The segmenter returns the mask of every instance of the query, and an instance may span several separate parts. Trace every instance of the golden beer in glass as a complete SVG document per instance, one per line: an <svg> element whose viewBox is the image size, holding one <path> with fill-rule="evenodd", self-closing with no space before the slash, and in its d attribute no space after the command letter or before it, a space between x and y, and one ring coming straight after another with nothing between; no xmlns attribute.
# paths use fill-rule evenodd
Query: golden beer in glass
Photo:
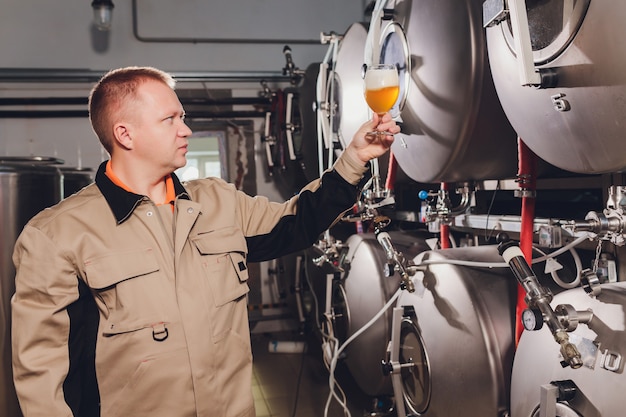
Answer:
<svg viewBox="0 0 626 417"><path fill-rule="evenodd" d="M398 72L394 64L376 64L367 67L364 78L364 93L366 102L371 109L380 116L392 109L398 98L399 94L399 81ZM385 135L385 132L370 132L373 134Z"/></svg>

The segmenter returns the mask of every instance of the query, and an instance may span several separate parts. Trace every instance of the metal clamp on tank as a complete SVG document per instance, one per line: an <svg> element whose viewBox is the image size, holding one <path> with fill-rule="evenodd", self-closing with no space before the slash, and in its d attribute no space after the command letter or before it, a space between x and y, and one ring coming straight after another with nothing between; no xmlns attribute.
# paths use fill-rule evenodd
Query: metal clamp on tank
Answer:
<svg viewBox="0 0 626 417"><path fill-rule="evenodd" d="M442 188L436 191L427 191L423 190L418 193L418 197L426 203L425 209L423 213L423 222L429 224L434 224L435 228L441 224L450 224L455 216L465 213L471 204L472 198L472 191L470 187L467 183L457 189L456 192L461 195L461 199L459 203L456 207L452 207L451 201L449 197L449 190Z"/></svg>
<svg viewBox="0 0 626 417"><path fill-rule="evenodd" d="M268 167L268 174L273 175L274 162L273 159L273 148L277 142L276 136L272 134L272 121L273 111L266 111L265 116L264 131L261 140L265 146L266 155ZM261 96L273 101L275 93L271 91L268 84L265 80L261 80L261 85L263 89Z"/></svg>
<svg viewBox="0 0 626 417"><path fill-rule="evenodd" d="M362 199L356 203L357 213L345 216L340 220L351 222L366 221L373 220L380 215L377 209L395 204L395 199L390 190L385 188L381 185L381 179L378 170L378 162L375 158L372 162L373 175L362 191Z"/></svg>
<svg viewBox="0 0 626 417"><path fill-rule="evenodd" d="M392 275L393 271L398 271L401 275L402 280L401 284L401 288L410 292L414 292L415 290L414 284L410 277L415 274L415 270L411 268L413 262L407 260L402 253L397 251L394 246L388 233L382 230L390 223L390 218L383 216L379 216L374 219L374 227L376 238L383 248L390 266L389 271L390 275Z"/></svg>
<svg viewBox="0 0 626 417"><path fill-rule="evenodd" d="M593 316L593 311L589 309L588 310L578 311L570 304L560 304L555 307L554 311L562 325L564 326L566 331L573 332L577 328L580 323L588 324L592 320Z"/></svg>
<svg viewBox="0 0 626 417"><path fill-rule="evenodd" d="M618 186L611 186L608 190L609 196L607 202L607 206L602 213L591 211L585 217L585 222L571 222L562 226L566 229L573 229L573 231L586 231L594 233L601 239L609 240L614 244L618 246L623 246L626 242L624 234L626 230L626 217L623 215L626 210L626 187Z"/></svg>
<svg viewBox="0 0 626 417"><path fill-rule="evenodd" d="M323 239L318 240L312 247L320 255L312 259L313 264L319 267L326 265L330 265L335 270L339 272L344 272L343 263L343 259L345 256L348 249L348 246L341 241L334 238L329 231L326 231Z"/></svg>
<svg viewBox="0 0 626 417"><path fill-rule="evenodd" d="M503 233L498 236L499 243L498 250L501 255L509 266L517 280L526 292L526 296L525 300L531 310L540 312L542 314L536 316L539 322L545 322L551 331L555 340L560 346L560 351L565 363L574 369L581 367L583 364L580 353L575 345L570 342L566 327L562 324L557 315L551 308L552 295L550 291L541 285L531 268L526 261L524 256L519 246L516 242L510 240L507 234Z"/></svg>
<svg viewBox="0 0 626 417"><path fill-rule="evenodd" d="M283 54L285 55L286 63L285 67L283 69L283 75L291 77L291 85L297 85L304 75L305 71L295 66L292 58L291 49L288 45L285 45L283 49Z"/></svg>
<svg viewBox="0 0 626 417"><path fill-rule="evenodd" d="M365 188L363 192L364 199L368 208L374 209L395 204L395 199L392 194L391 190L384 188L381 183L381 178L378 169L378 161L375 159L372 163L374 172L372 177L370 186Z"/></svg>

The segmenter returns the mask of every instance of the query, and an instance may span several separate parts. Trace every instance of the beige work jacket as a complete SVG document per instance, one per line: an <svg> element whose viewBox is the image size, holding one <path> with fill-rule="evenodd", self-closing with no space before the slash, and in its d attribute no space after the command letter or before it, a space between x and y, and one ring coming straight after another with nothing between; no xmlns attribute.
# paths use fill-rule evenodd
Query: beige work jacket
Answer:
<svg viewBox="0 0 626 417"><path fill-rule="evenodd" d="M122 190L107 179L102 165L93 184L38 215L27 224L15 245L16 291L12 301L12 325L14 378L20 404L25 417L143 417L251 417L255 415L251 386L252 362L246 300L249 262L265 260L306 248L344 212L353 205L360 191L358 184L367 168L342 156L321 181L314 181L285 204L272 203L263 197L249 197L218 178L198 180L182 185L175 179L177 194L172 223L164 222L152 200Z"/></svg>

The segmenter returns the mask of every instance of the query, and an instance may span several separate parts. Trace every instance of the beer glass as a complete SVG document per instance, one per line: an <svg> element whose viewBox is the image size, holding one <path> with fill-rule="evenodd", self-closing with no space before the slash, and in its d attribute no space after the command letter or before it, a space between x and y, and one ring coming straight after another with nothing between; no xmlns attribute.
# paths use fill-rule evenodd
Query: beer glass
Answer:
<svg viewBox="0 0 626 417"><path fill-rule="evenodd" d="M381 116L392 109L399 95L399 81L398 72L394 64L376 64L367 67L364 77L364 93L366 101L371 110ZM368 133L378 135L388 135L388 132L374 131Z"/></svg>

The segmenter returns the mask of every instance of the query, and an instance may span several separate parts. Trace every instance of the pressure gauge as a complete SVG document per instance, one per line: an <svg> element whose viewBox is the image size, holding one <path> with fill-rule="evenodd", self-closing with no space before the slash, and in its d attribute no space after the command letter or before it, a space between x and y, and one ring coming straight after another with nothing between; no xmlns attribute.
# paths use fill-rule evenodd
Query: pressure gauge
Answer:
<svg viewBox="0 0 626 417"><path fill-rule="evenodd" d="M539 330L543 325L543 316L540 310L528 308L522 312L522 322L525 329L530 331Z"/></svg>

